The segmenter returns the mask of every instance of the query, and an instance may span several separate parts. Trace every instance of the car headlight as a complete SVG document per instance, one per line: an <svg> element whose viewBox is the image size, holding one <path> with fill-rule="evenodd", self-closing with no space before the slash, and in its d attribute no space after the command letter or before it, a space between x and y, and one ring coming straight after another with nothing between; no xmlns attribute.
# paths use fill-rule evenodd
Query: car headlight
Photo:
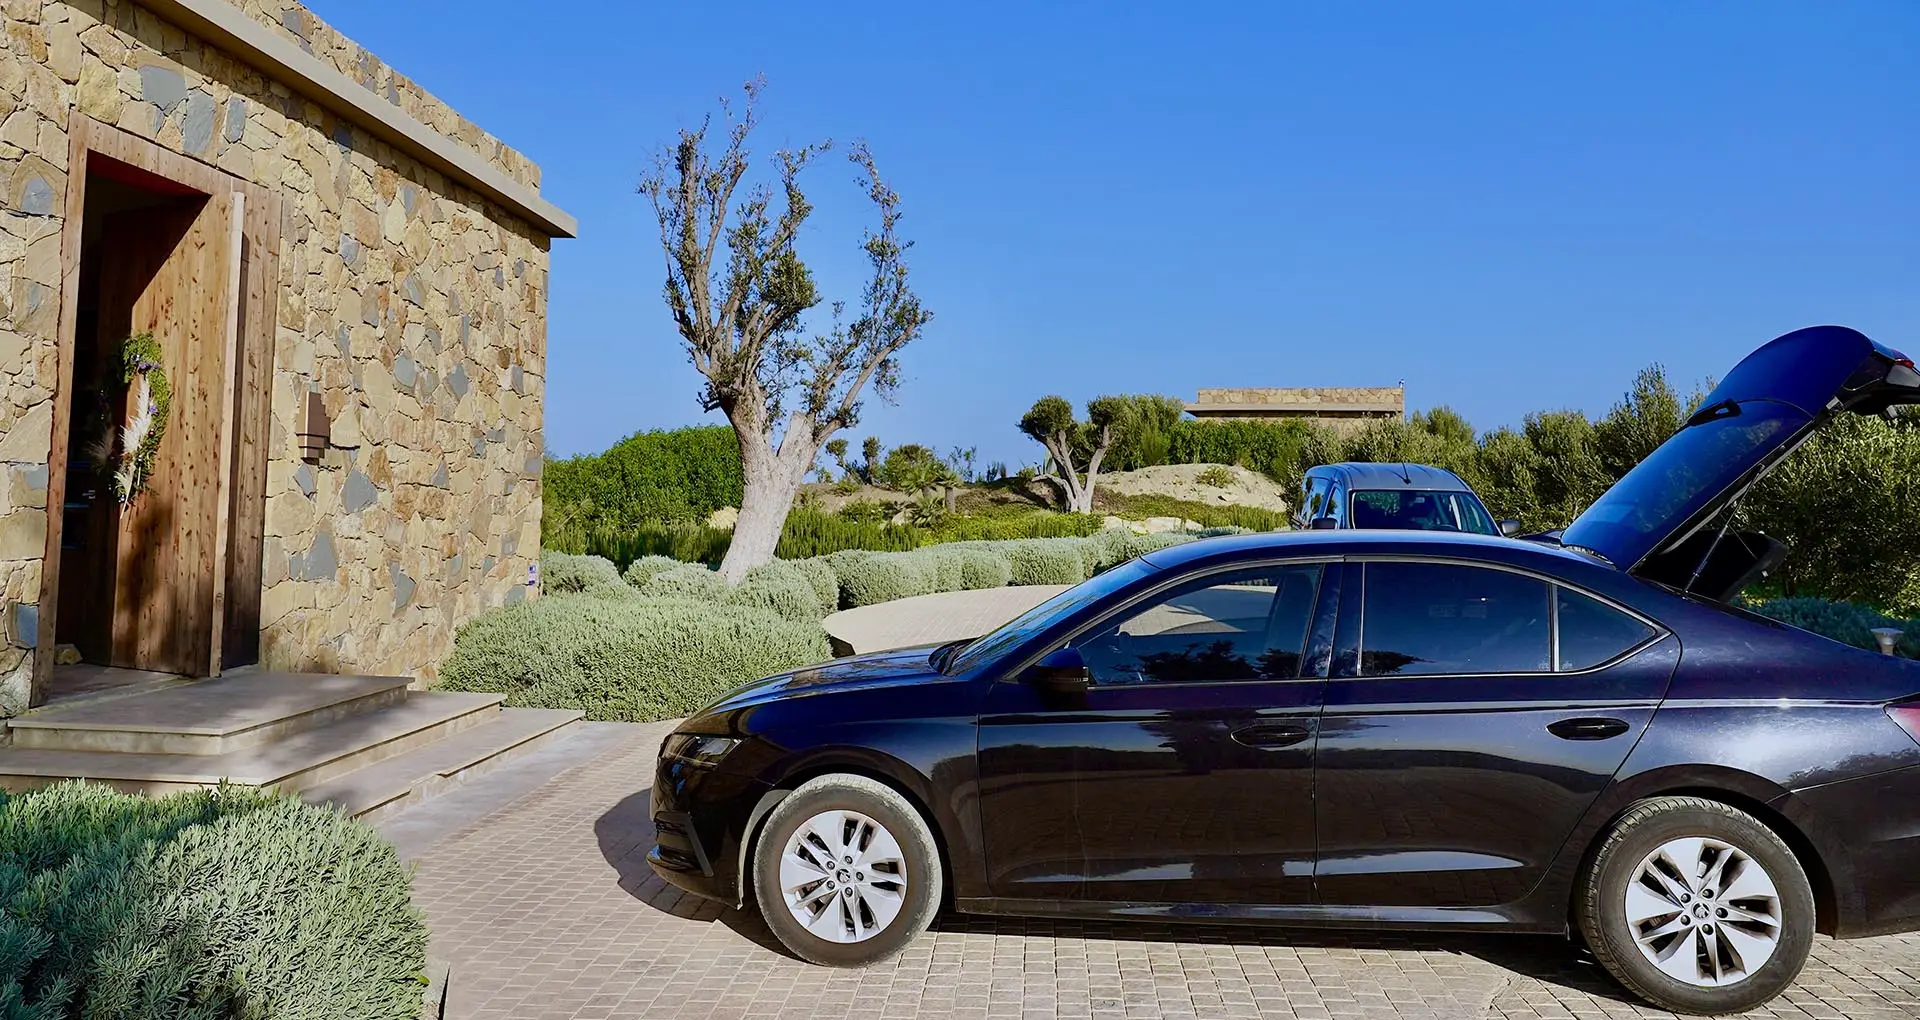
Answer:
<svg viewBox="0 0 1920 1020"><path fill-rule="evenodd" d="M711 765L715 764L741 742L739 738L688 733L676 733L669 736L662 745L661 754L665 757L672 757L700 764Z"/></svg>

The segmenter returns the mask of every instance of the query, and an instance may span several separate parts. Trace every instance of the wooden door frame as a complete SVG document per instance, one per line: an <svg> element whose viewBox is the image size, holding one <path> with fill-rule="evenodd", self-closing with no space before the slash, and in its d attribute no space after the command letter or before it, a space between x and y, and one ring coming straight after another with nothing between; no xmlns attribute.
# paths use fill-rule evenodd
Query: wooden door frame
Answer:
<svg viewBox="0 0 1920 1020"><path fill-rule="evenodd" d="M243 335L237 340L230 372L259 390L253 405L242 404L246 420L234 423L233 393L221 410L228 431L238 433L226 454L236 463L222 482L256 489L264 518L265 431L270 420L273 345L277 314L277 259L283 232L281 201L276 192L74 111L68 121L69 149L61 245L61 289L57 331L58 357L48 466L46 543L42 565L38 628L29 705L42 703L54 664L75 353L88 158L96 153L211 196L235 191L244 197L241 233L252 254L241 289ZM222 655L221 620L216 622L209 674L217 674ZM259 605L259 577L243 578L254 590L230 593ZM233 567L233 555L227 554L215 566L223 577ZM259 480L234 477L253 468L248 460L258 460ZM240 544L260 536L256 530L251 536L232 535ZM243 457L239 451L250 446L258 451ZM249 559L257 568L258 552Z"/></svg>

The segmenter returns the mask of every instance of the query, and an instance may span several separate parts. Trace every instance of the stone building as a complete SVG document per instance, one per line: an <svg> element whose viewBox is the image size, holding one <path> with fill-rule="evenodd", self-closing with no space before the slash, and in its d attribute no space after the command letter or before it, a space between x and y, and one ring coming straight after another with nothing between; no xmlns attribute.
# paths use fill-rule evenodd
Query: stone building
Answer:
<svg viewBox="0 0 1920 1020"><path fill-rule="evenodd" d="M1405 392L1403 383L1394 387L1248 388L1199 389L1197 401L1185 404L1186 411L1198 419L1266 419L1287 418L1302 419L1344 431L1356 428L1371 420L1404 418L1405 412Z"/></svg>
<svg viewBox="0 0 1920 1020"><path fill-rule="evenodd" d="M540 196L538 168L298 5L284 0L4 0L0 63L0 682L0 716L16 714L43 694L61 650L100 665L206 677L256 662L263 670L373 673L429 679L450 648L456 626L484 609L524 597L538 552L549 239L573 236L573 220ZM127 451L100 440L128 421L130 394L164 374L172 396L144 483L129 503L117 497L111 475ZM142 377L126 378L127 338L149 333L161 357Z"/></svg>

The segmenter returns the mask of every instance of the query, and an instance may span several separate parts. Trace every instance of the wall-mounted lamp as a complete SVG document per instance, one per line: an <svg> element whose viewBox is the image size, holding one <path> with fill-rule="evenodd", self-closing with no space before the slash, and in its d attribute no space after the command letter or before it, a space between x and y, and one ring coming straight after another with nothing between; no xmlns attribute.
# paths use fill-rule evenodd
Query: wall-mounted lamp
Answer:
<svg viewBox="0 0 1920 1020"><path fill-rule="evenodd" d="M308 463L318 463L330 440L330 422L326 414L323 401L319 393L310 391L307 395L304 422L298 434L301 450L301 458Z"/></svg>

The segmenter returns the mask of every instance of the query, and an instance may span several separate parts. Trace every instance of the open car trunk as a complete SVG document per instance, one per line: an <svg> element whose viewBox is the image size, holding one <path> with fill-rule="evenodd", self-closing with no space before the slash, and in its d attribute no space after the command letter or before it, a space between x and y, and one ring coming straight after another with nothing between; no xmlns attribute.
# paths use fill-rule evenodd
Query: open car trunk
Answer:
<svg viewBox="0 0 1920 1020"><path fill-rule="evenodd" d="M1920 375L1909 358L1846 327L1820 326L1794 331L1770 342L1744 358L1706 398L1684 427L1625 475L1560 534L1562 544L1590 551L1633 574L1724 601L1783 558L1787 550L1777 541L1756 533L1726 533L1709 526L1745 491L1808 439L1819 425L1838 413L1882 413L1897 405L1920 403Z"/></svg>

